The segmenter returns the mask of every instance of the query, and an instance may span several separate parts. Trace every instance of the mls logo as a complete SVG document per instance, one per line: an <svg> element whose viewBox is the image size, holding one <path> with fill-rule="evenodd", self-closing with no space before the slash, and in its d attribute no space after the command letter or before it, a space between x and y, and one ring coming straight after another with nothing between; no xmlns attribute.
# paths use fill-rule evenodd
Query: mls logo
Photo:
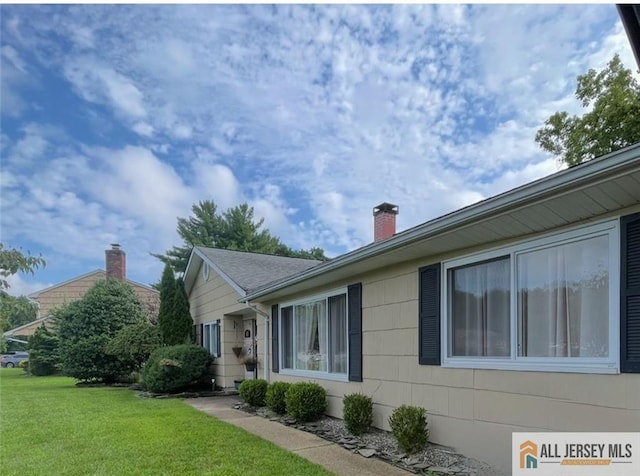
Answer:
<svg viewBox="0 0 640 476"><path fill-rule="evenodd" d="M528 440L520 445L520 469L537 469L537 445L533 442Z"/></svg>

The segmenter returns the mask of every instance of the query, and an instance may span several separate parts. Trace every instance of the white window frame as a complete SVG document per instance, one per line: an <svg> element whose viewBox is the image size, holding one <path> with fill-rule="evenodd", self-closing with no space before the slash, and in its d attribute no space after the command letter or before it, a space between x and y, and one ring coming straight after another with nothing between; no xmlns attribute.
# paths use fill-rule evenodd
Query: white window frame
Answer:
<svg viewBox="0 0 640 476"><path fill-rule="evenodd" d="M222 341L220 333L221 331L221 324L220 320L204 322L202 330L203 333L202 338L203 347L215 358L219 358L221 355L221 349L214 349L218 341L217 335L220 337L220 346L222 346ZM206 332L210 332L209 333L209 347L205 347L205 340L204 336ZM216 333L213 332L214 329L217 329ZM209 330L207 331L207 327ZM217 337L214 339L212 338Z"/></svg>
<svg viewBox="0 0 640 476"><path fill-rule="evenodd" d="M443 262L441 297L442 330L441 335L441 361L443 367L481 369L562 372L617 374L620 368L620 338L619 327L620 305L620 263L619 220L615 219L586 226L577 227L563 232L549 233L537 238L518 242L511 245L461 257ZM609 356L604 358L558 357L518 357L517 352L518 339L517 290L517 256L522 253L538 250L607 234L609 242ZM449 270L505 256L510 259L510 342L511 350L510 357L449 356L451 320L449 314Z"/></svg>
<svg viewBox="0 0 640 476"><path fill-rule="evenodd" d="M281 303L279 306L278 317L278 326L279 331L278 348L280 367L279 374L314 379L330 380L344 382L348 382L349 362L349 340L348 336L349 316L348 289L344 287L321 293L307 296L302 298ZM328 320L328 299L333 296L341 295L344 294L346 298L346 341L347 347L346 351L347 355L347 370L344 374L310 370L301 370L285 368L282 367L283 360L283 341L282 318L282 309L288 307L303 304L324 299L327 303L326 307ZM329 325L327 325L327 334L330 332ZM329 342L329 335L327 335L327 342ZM295 323L295 315L293 320Z"/></svg>

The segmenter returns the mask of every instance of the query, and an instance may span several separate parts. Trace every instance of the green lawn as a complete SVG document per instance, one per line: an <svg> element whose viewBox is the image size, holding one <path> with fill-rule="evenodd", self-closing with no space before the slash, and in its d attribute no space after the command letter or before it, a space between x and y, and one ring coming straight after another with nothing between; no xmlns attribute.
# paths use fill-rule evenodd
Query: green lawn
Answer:
<svg viewBox="0 0 640 476"><path fill-rule="evenodd" d="M29 377L21 369L0 369L0 474L5 475L135 475L209 475L329 475L324 469L238 428L201 413L179 400L140 399L131 390L120 388L76 388L72 379L61 377Z"/></svg>

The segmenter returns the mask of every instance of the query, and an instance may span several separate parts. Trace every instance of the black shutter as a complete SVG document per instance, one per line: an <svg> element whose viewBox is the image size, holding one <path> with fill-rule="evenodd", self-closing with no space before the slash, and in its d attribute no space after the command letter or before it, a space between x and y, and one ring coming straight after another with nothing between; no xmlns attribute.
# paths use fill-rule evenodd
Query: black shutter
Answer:
<svg viewBox="0 0 640 476"><path fill-rule="evenodd" d="M217 334L216 338L217 342L217 357L221 357L222 353L221 342L221 320L217 320Z"/></svg>
<svg viewBox="0 0 640 476"><path fill-rule="evenodd" d="M440 286L441 264L435 264L419 269L419 276L419 357L419 364L424 365L441 365L440 344Z"/></svg>
<svg viewBox="0 0 640 476"><path fill-rule="evenodd" d="M362 284L358 283L353 285L348 286L348 327L349 349L349 371L348 375L349 381L353 381L362 382Z"/></svg>
<svg viewBox="0 0 640 476"><path fill-rule="evenodd" d="M621 372L632 373L640 373L640 213L623 217L621 221L621 315L620 323L621 337L620 343L621 349Z"/></svg>
<svg viewBox="0 0 640 476"><path fill-rule="evenodd" d="M199 333L197 341L197 345L203 346L203 340L204 324L200 324L199 327Z"/></svg>
<svg viewBox="0 0 640 476"><path fill-rule="evenodd" d="M197 335L198 325L193 325L192 328L191 342L194 344L197 344Z"/></svg>
<svg viewBox="0 0 640 476"><path fill-rule="evenodd" d="M276 373L280 372L279 371L279 341L278 337L279 325L279 308L278 304L274 304L271 308L271 321L272 339L271 343L272 361L272 371Z"/></svg>

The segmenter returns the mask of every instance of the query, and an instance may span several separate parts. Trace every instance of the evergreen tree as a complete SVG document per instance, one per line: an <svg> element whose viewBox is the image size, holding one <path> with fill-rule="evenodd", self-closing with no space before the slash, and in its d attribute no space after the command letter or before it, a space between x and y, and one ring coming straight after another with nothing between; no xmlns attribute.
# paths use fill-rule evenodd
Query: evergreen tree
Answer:
<svg viewBox="0 0 640 476"><path fill-rule="evenodd" d="M309 259L327 260L322 248L313 248L309 250L293 250L287 246L265 229L261 229L264 223L263 219L255 220L253 207L249 207L246 203L231 208L220 215L217 211L217 207L213 201L205 200L193 205L192 210L193 216L186 218L178 218L177 230L184 242L182 246L174 246L164 254L152 254L164 262L172 265L176 272L181 273L185 270L193 246L202 246L241 251L254 252Z"/></svg>
<svg viewBox="0 0 640 476"><path fill-rule="evenodd" d="M45 326L40 326L29 339L28 349L29 353L29 372L35 376L43 376L50 375L56 372L59 361L59 346L57 336L49 331Z"/></svg>
<svg viewBox="0 0 640 476"><path fill-rule="evenodd" d="M160 293L160 303L158 315L158 324L163 344L168 345L173 341L172 334L172 318L175 304L176 288L176 282L173 267L168 263L166 263L163 272L159 287Z"/></svg>
<svg viewBox="0 0 640 476"><path fill-rule="evenodd" d="M176 285L172 315L168 327L170 330L165 338L165 345L176 345L190 343L193 323L193 320L190 313L190 306L182 278L176 279Z"/></svg>
<svg viewBox="0 0 640 476"><path fill-rule="evenodd" d="M53 312L59 341L60 357L63 372L79 380L89 381L115 382L127 372L118 356L110 355L106 350L107 344L122 328L145 320L144 306L131 286L116 279L109 278L97 282L81 299L67 304Z"/></svg>

